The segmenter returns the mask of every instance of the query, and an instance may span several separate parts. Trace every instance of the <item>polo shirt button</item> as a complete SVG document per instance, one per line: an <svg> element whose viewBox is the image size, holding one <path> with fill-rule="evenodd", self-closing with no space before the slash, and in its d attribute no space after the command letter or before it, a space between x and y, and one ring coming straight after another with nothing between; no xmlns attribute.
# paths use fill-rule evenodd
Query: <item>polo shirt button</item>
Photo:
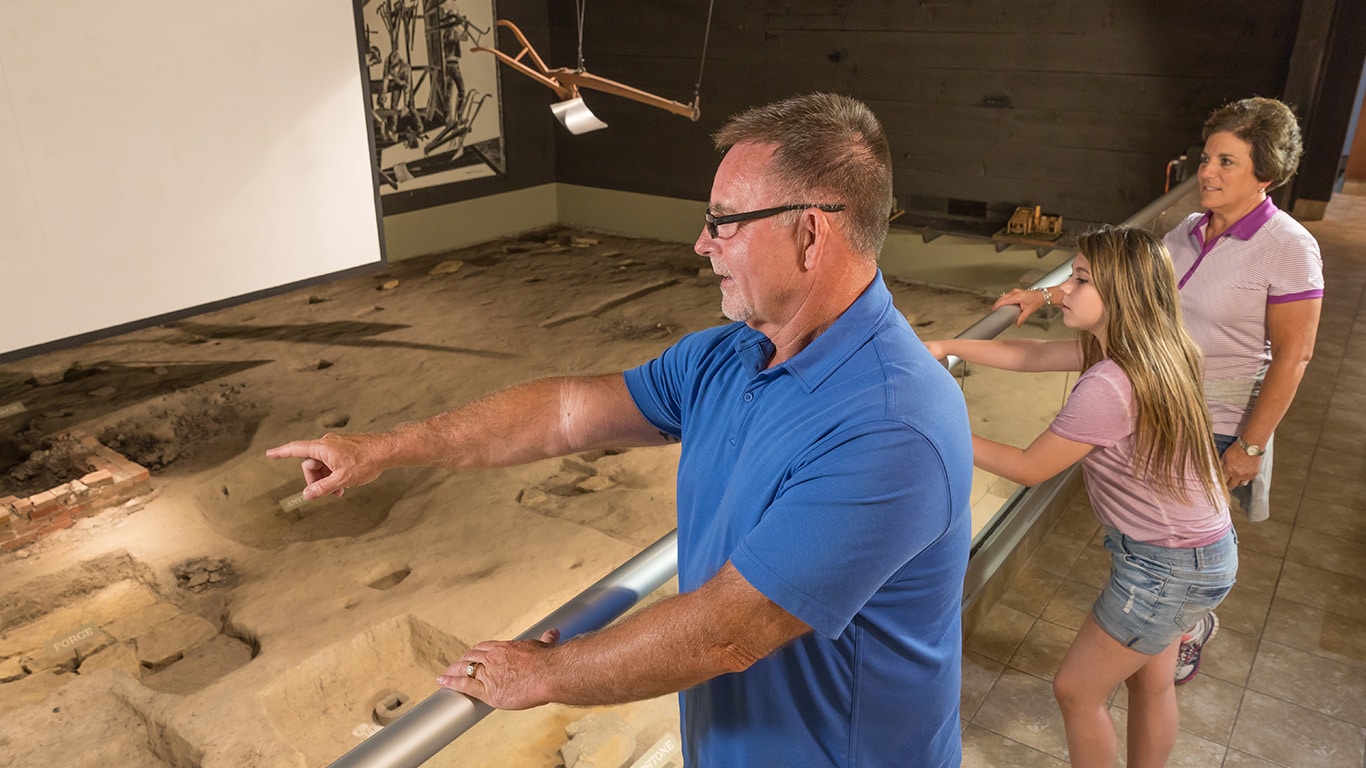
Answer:
<svg viewBox="0 0 1366 768"><path fill-rule="evenodd" d="M744 401L748 403L753 401L754 397L753 392L746 392L744 395Z"/></svg>

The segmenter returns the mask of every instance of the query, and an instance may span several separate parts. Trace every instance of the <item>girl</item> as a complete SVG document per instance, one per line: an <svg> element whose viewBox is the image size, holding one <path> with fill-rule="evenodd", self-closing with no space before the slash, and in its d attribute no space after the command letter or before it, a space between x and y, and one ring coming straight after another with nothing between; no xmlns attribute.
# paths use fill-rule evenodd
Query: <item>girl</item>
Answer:
<svg viewBox="0 0 1366 768"><path fill-rule="evenodd" d="M1079 331L1077 340L958 340L926 342L932 353L1014 371L1084 371L1052 425L1024 450L974 436L974 462L978 467L1024 485L1035 485L1080 460L1091 504L1106 532L1105 545L1112 555L1111 579L1084 622L1053 680L1053 689L1063 715L1072 766L1113 766L1117 757L1117 738L1108 711L1108 695L1123 681L1129 690L1128 767L1164 766L1177 738L1177 714L1173 674L1182 635L1220 602L1233 586L1237 567L1236 544L1208 410L1202 393L1199 351L1182 327L1177 287L1168 255L1160 238L1142 229L1107 227L1080 238L1071 278L1061 287L1063 323Z"/></svg>

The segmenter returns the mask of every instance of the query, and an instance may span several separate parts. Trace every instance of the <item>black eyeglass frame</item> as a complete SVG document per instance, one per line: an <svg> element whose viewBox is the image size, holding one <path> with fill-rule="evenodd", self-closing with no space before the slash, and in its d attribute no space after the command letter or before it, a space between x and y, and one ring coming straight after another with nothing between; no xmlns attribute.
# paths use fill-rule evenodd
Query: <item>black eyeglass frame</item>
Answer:
<svg viewBox="0 0 1366 768"><path fill-rule="evenodd" d="M705 214L705 225L711 239L718 239L718 227L726 224L750 221L771 217L789 211L803 210L815 208L829 213L844 211L847 206L843 204L809 204L804 203L786 205L746 212L715 216L709 210Z"/></svg>

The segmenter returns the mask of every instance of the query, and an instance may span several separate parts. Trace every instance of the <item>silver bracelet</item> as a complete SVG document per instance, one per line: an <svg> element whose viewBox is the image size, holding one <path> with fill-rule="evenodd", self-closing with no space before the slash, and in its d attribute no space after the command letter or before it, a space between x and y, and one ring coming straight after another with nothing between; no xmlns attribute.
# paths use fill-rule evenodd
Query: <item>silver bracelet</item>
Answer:
<svg viewBox="0 0 1366 768"><path fill-rule="evenodd" d="M1044 297L1044 302L1043 306L1049 307L1053 304L1049 290L1047 287L1037 287L1032 290L1041 291Z"/></svg>

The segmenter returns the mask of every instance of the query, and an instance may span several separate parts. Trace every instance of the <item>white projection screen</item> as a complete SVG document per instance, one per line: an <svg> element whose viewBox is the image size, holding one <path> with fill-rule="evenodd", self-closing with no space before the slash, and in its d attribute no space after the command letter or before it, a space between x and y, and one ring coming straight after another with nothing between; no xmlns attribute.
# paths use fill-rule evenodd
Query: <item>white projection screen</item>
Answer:
<svg viewBox="0 0 1366 768"><path fill-rule="evenodd" d="M384 260L372 167L367 88L361 79L356 6L335 0L4 0L0 2L0 357L209 305Z"/></svg>

